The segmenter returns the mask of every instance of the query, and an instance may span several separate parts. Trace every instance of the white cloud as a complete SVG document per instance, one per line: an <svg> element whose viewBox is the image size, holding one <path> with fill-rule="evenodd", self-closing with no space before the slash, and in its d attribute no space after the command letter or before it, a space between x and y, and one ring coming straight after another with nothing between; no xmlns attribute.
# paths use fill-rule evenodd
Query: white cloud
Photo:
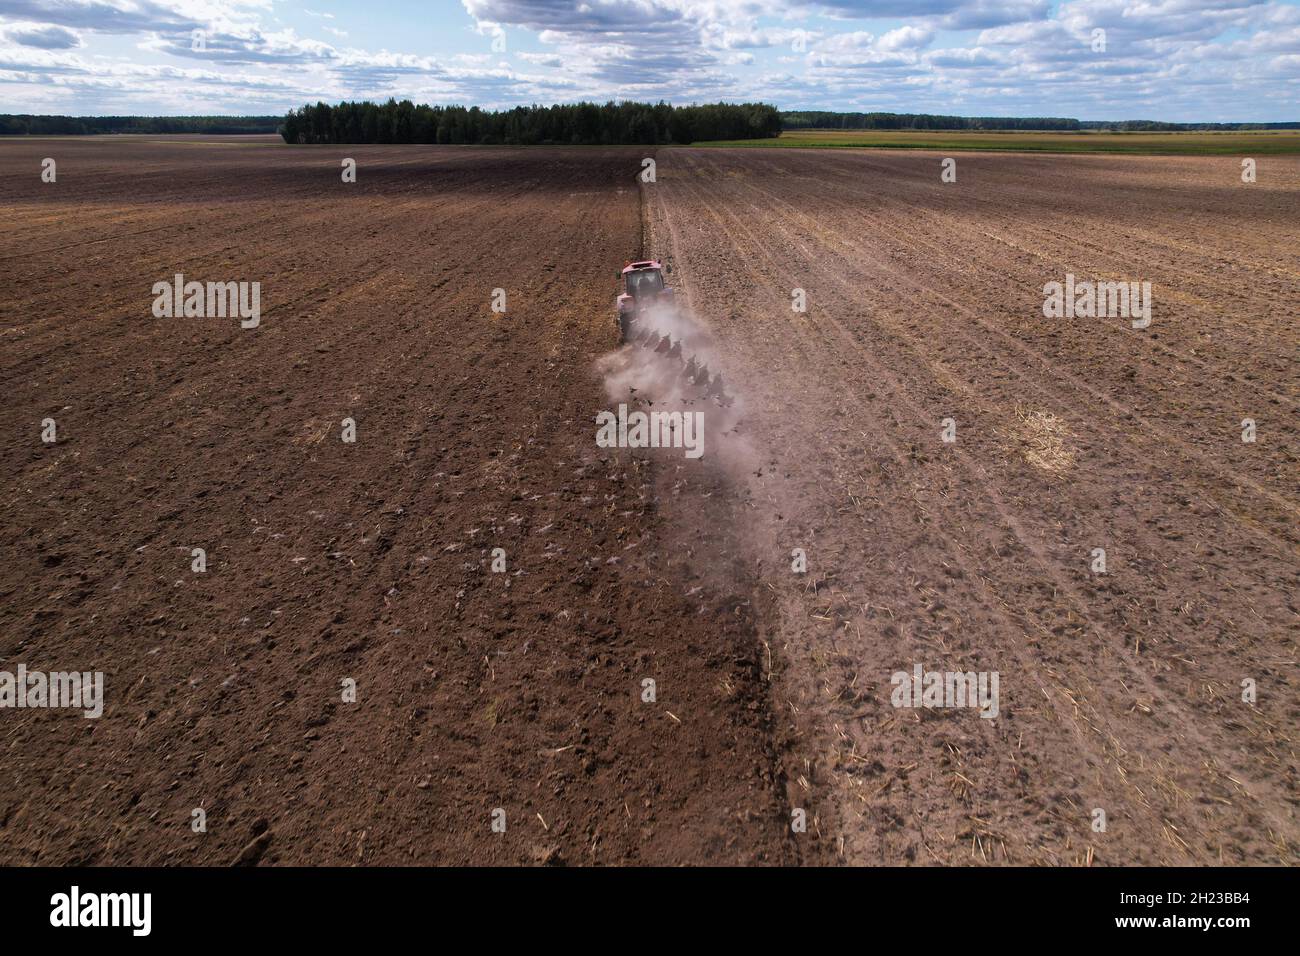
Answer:
<svg viewBox="0 0 1300 956"><path fill-rule="evenodd" d="M499 106L580 98L769 99L786 108L879 109L1012 115L1072 115L1088 118L1276 119L1295 114L1300 87L1300 8L1274 0L980 0L462 0L465 20L448 25L445 34L471 37L457 55L434 57L395 35L377 50L351 40L367 36L366 7L339 5L338 15L307 9L297 31L279 22L289 11L270 0L0 0L0 110L29 111L36 104L54 104L60 112L131 111L279 111L311 100L395 96ZM104 44L112 37L129 37L139 54L131 64ZM469 32L509 38L508 53L491 53ZM1094 30L1106 30L1106 51L1094 54L1089 44ZM205 30L203 49L194 49L193 30Z"/></svg>
<svg viewBox="0 0 1300 956"><path fill-rule="evenodd" d="M53 24L17 23L0 28L0 38L14 44L41 49L72 49L80 47L83 43L80 37L75 31Z"/></svg>
<svg viewBox="0 0 1300 956"><path fill-rule="evenodd" d="M900 28L890 31L880 38L877 45L882 50L894 50L917 49L922 48L930 44L934 37L934 30L930 28L913 26L905 26Z"/></svg>

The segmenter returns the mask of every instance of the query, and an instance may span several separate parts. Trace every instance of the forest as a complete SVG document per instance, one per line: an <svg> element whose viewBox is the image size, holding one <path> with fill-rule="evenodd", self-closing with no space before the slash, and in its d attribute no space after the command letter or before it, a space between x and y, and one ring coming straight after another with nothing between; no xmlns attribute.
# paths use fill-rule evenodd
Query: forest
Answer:
<svg viewBox="0 0 1300 956"><path fill-rule="evenodd" d="M287 144L335 143L418 143L496 145L562 145L679 144L718 139L756 139L780 135L781 117L775 106L759 103L674 106L665 103L611 102L519 107L497 112L476 107L415 105L409 100L384 102L344 102L334 107L321 102L288 112L280 131Z"/></svg>
<svg viewBox="0 0 1300 956"><path fill-rule="evenodd" d="M282 116L81 116L0 114L0 135L191 134L280 134L287 143L421 143L531 145L683 144L713 140L759 139L778 136L782 130L991 130L1168 132L1300 129L1300 122L1256 123L1176 123L1148 120L1092 121L1055 117L965 117L918 113L807 111L778 111L775 106L759 103L675 106L665 103L612 102L519 107L495 112L477 107L414 105L410 100L391 99L384 103L354 102L308 105Z"/></svg>
<svg viewBox="0 0 1300 956"><path fill-rule="evenodd" d="M1176 123L1148 120L1092 121L1055 117L968 117L928 114L872 112L788 111L780 113L783 129L874 130L1068 131L1100 130L1138 132L1221 131L1300 128L1298 122L1262 123Z"/></svg>
<svg viewBox="0 0 1300 956"><path fill-rule="evenodd" d="M211 134L215 135L276 133L283 120L281 116L115 116L81 117L50 115L0 114L0 135L179 134Z"/></svg>

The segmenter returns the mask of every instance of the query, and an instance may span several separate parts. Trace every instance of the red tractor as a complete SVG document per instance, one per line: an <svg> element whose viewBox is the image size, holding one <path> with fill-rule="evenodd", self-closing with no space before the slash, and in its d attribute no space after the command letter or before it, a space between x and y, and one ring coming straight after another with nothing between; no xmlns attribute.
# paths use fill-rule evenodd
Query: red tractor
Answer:
<svg viewBox="0 0 1300 956"><path fill-rule="evenodd" d="M620 343L647 349L664 361L673 363L680 369L675 374L682 387L728 408L735 400L726 393L721 375L711 373L695 353L688 358L683 349L693 352L694 341L688 344L684 337L694 329L693 324L677 312L674 291L665 285L664 275L673 271L658 260L629 261L619 273L619 291L616 304Z"/></svg>
<svg viewBox="0 0 1300 956"><path fill-rule="evenodd" d="M665 285L664 274L671 271L671 265L666 269L658 259L629 262L620 272L620 292L616 301L620 343L631 341L635 322L651 308L663 307L671 310L675 304L674 291Z"/></svg>

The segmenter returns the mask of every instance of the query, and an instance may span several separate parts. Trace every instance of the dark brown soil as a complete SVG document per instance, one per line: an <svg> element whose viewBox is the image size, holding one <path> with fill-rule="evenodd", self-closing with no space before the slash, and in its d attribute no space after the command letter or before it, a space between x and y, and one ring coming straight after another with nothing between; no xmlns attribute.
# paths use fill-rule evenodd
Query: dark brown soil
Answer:
<svg viewBox="0 0 1300 956"><path fill-rule="evenodd" d="M0 864L409 864L772 863L796 861L773 748L751 588L743 573L699 590L687 565L666 552L653 463L597 449L593 417L606 403L592 361L613 345L614 272L640 249L639 151L279 147L269 141L27 140L0 144L0 320L6 400L0 557L0 669L104 671L107 710L97 722L66 711L0 710ZM262 282L262 326L242 331L235 319L154 319L151 285L179 271L189 279ZM358 183L340 182L341 157L358 159ZM39 181L42 157L58 159L57 184ZM57 420L58 444L39 440L44 417ZM505 316L489 309L495 287L508 290ZM190 571L194 547L207 549L207 573ZM507 572L491 572L492 548L506 550ZM343 679L356 679L358 702L342 703ZM643 679L657 681L657 703L641 702ZM356 420L356 444L341 441L342 419ZM191 831L193 809L206 810L207 833ZM491 831L493 809L505 810L506 833Z"/></svg>
<svg viewBox="0 0 1300 956"><path fill-rule="evenodd" d="M942 183L933 153L663 149L656 184L637 185L642 149L288 148L269 138L104 138L0 142L0 367L7 392L0 527L0 669L103 670L108 687L102 720L67 711L0 710L0 864L375 864L846 863L863 864L1293 864L1299 861L1296 640L1300 627L1298 160L1272 157L1247 187L1233 158L961 155L958 183ZM738 403L703 460L597 448L594 415L613 405L596 363L614 347L615 271L641 253L670 257L681 304L705 330ZM1042 285L1066 276L1152 281L1155 323L1042 317ZM154 319L152 285L180 272L197 280L262 282L262 326L243 331L235 319ZM1000 715L891 707L891 674L925 669L1000 673ZM42 157L58 158L58 183L40 182ZM340 182L342 157L358 159L358 183ZM41 420L53 417L60 441L41 443ZM808 574L792 572L791 549L807 551ZM207 573L190 571L194 547L207 549ZM808 811L808 833L790 832L795 809ZM1245 417L1259 424L1255 444L1240 441ZM490 310L494 288L507 290L506 314ZM1107 574L1089 568L1097 547L1107 549ZM806 290L808 311L791 311L792 289ZM207 811L207 833L191 831L193 809Z"/></svg>

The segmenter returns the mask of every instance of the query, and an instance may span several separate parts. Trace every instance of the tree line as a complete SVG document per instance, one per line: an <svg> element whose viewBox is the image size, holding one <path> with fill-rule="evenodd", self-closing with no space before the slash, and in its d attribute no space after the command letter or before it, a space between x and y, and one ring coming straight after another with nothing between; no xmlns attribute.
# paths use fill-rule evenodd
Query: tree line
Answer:
<svg viewBox="0 0 1300 956"><path fill-rule="evenodd" d="M965 117L929 114L874 112L789 111L780 113L783 129L908 130L971 130L1000 131L1019 130L1052 131L1108 130L1119 131L1172 131L1286 129L1300 128L1300 123L1174 123L1145 120L1105 121L1081 121L1077 119L1054 117Z"/></svg>
<svg viewBox="0 0 1300 956"><path fill-rule="evenodd" d="M384 102L345 102L332 106L321 102L288 112L279 131L286 143L403 143L501 145L569 144L574 145L667 144L722 139L756 139L780 135L781 117L775 106L759 103L674 106L666 103L612 102L519 107L500 111L483 110L478 107L414 105L410 100Z"/></svg>
<svg viewBox="0 0 1300 956"><path fill-rule="evenodd" d="M1077 119L1046 117L965 117L929 114L870 112L795 111L781 113L784 129L919 130L1077 130L1081 125Z"/></svg>
<svg viewBox="0 0 1300 956"><path fill-rule="evenodd" d="M504 111L487 111L479 108L415 106L410 100L383 102L346 102L333 107L320 102L282 116L56 116L0 113L0 135L189 134L280 134L288 143L390 143L646 145L774 137L783 129L1125 131L1133 132L1300 129L1300 122L1256 123L1174 123L1150 120L1094 121L1047 117L964 117L917 113L802 111L779 112L774 106L758 103L687 106L623 102L521 107Z"/></svg>
<svg viewBox="0 0 1300 956"><path fill-rule="evenodd" d="M1157 131L1183 132L1188 131L1234 131L1300 129L1300 122L1254 123L1175 123L1147 120L1128 120L1126 121L1080 121L1080 128L1087 130L1132 131L1140 132Z"/></svg>
<svg viewBox="0 0 1300 956"><path fill-rule="evenodd" d="M30 115L26 114L0 114L0 135L82 135L105 134L180 134L194 133L218 135L229 134L261 134L276 133L282 121L281 116L176 116L172 117L118 116L87 117Z"/></svg>

